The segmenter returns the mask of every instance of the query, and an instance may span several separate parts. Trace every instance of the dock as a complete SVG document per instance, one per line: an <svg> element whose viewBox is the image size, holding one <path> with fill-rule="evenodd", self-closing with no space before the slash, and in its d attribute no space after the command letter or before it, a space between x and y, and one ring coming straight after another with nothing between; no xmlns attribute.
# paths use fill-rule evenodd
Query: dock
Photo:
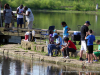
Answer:
<svg viewBox="0 0 100 75"><path fill-rule="evenodd" d="M41 38L45 38L45 35L48 39L48 29L37 29L39 28L28 29L26 28L27 24L25 16L24 15L24 19L22 20L24 20L24 24L22 28L18 28L15 26L15 22L17 22L17 16L13 16L15 17L12 16L12 22L10 25L10 28L5 28L3 24L4 24L3 13L3 11L1 11L1 21L0 22L3 22L1 23L0 24L0 38L1 40L6 39L6 40L11 38L11 36L19 37L23 37L24 38L25 37L25 33L28 31L30 31L34 30L35 32L35 37L40 39ZM57 30L57 32L61 37L63 34L63 30ZM74 31L69 31L70 36ZM16 14L16 11L13 11L14 14Z"/></svg>

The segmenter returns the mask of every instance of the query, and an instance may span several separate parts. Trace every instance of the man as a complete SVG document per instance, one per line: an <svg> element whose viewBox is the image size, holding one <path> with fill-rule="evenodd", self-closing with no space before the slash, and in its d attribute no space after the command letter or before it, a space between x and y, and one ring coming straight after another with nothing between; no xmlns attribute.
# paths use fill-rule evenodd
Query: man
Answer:
<svg viewBox="0 0 100 75"><path fill-rule="evenodd" d="M53 55L52 50L55 49L60 50L61 48L62 42L62 38L60 36L59 37L57 33L54 33L52 37L54 37L56 39L56 43L54 44L49 44L48 47L48 52L47 56L51 55L52 56Z"/></svg>
<svg viewBox="0 0 100 75"><path fill-rule="evenodd" d="M28 29L32 29L34 18L33 14L30 8L29 8L25 6L24 9L26 12L27 13L22 14L26 16L26 19L28 23Z"/></svg>
<svg viewBox="0 0 100 75"><path fill-rule="evenodd" d="M20 28L22 28L23 20L23 5L20 5L17 9L17 29L19 26L20 23Z"/></svg>
<svg viewBox="0 0 100 75"><path fill-rule="evenodd" d="M86 40L85 39L86 33L87 33L89 29L88 26L91 25L89 21L84 22L86 23L81 27L81 46L80 55L80 59L78 60L83 61L82 54L83 56L83 50L87 51ZM86 60L88 60L88 56L86 52Z"/></svg>

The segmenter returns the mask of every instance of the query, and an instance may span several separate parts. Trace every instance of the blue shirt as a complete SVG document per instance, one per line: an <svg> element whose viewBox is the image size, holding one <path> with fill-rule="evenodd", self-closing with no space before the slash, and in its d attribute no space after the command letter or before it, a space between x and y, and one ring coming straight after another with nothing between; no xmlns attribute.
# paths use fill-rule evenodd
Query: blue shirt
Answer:
<svg viewBox="0 0 100 75"><path fill-rule="evenodd" d="M68 29L68 26L65 26L63 29L63 37L66 36L70 35L67 33Z"/></svg>
<svg viewBox="0 0 100 75"><path fill-rule="evenodd" d="M93 45L93 43L95 40L95 36L93 35L89 35L86 37L87 41L87 46Z"/></svg>
<svg viewBox="0 0 100 75"><path fill-rule="evenodd" d="M59 44L60 42L60 47L61 49L62 42L62 38L59 36L56 40L56 44Z"/></svg>

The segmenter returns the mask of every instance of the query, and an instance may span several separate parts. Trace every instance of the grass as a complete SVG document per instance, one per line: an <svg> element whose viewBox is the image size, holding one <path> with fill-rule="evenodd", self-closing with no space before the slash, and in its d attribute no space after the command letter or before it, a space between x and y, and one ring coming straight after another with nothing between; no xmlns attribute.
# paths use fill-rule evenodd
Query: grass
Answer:
<svg viewBox="0 0 100 75"><path fill-rule="evenodd" d="M70 59L75 59L79 60L80 57L79 56L73 57L70 56Z"/></svg>
<svg viewBox="0 0 100 75"><path fill-rule="evenodd" d="M0 47L5 46L1 44Z"/></svg>

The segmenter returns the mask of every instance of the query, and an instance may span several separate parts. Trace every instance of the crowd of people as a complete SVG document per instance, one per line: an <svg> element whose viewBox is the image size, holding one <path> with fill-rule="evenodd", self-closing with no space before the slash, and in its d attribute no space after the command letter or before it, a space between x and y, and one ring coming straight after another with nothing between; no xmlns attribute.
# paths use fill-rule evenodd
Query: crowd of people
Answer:
<svg viewBox="0 0 100 75"><path fill-rule="evenodd" d="M49 35L49 43L47 47L48 47L48 52L47 56L53 56L53 51L55 48L55 55L59 56L58 55L58 52L61 50L63 57L64 58L69 59L69 52L76 52L77 50L77 49L74 43L70 40L69 41L69 36L68 31L71 29L67 26L66 22L62 22L61 24L63 28L63 39L58 35L56 30L52 31L54 30L50 30ZM93 58L93 56L95 60L94 61L97 62L97 58L100 54L100 40L97 40L95 38L95 36L93 34L93 30L90 29L90 31L88 27L91 25L89 21L84 22L86 23L81 27L81 36L80 34L81 38L81 44L80 55L80 59L78 60L83 61L85 60L85 59L82 58L83 54L83 51L87 52L86 53L86 58L86 63L93 63ZM95 42L95 39L96 41L96 42L98 45L98 50L95 51L97 52L93 52L93 42ZM54 39L56 39L56 42L54 42Z"/></svg>
<svg viewBox="0 0 100 75"><path fill-rule="evenodd" d="M67 26L66 22L62 22L61 24L63 28L63 39L58 35L56 30L52 31L54 30L50 30L49 33L49 41L48 48L48 52L47 56L53 56L53 52L51 52L55 49L56 49L55 52L56 55L58 55L58 53L61 49L63 57L64 58L69 59L69 52L76 52L77 50L77 49L74 43L70 40L69 39L69 35L68 31L71 29ZM97 40L96 42L98 45L98 50L95 51L97 52L93 52L93 42L95 42L95 37L92 33L94 32L90 29L90 31L88 27L91 25L89 21L86 21L84 25L81 28L81 44L80 55L80 59L78 60L83 61L84 59L82 58L83 52L84 50L86 53L86 63L93 63L93 55L95 59L94 61L96 62L97 60L97 58L100 54L100 40ZM26 18L28 25L28 29L32 29L34 18L33 14L31 10L31 9L26 6L23 7L23 5L20 5L17 9L16 14L17 12L17 28L19 28L19 25L21 29L22 27L23 21L23 17L25 14ZM4 9L3 13L4 12L5 28L9 28L9 23L10 25L12 18L12 14L14 17L13 11L12 13L12 8L8 5L10 4L6 4L4 5ZM56 39L56 42L53 40Z"/></svg>
<svg viewBox="0 0 100 75"><path fill-rule="evenodd" d="M34 18L33 14L31 10L31 9L26 6L23 7L23 5L20 5L17 9L16 14L17 12L17 28L19 28L19 24L21 29L22 27L23 21L23 17L25 14L26 18L28 24L27 28L30 29L32 29ZM9 23L10 25L12 18L12 14L14 17L14 15L10 6L8 5L10 4L5 4L4 7L4 12L3 10L5 23L5 28L9 28Z"/></svg>

